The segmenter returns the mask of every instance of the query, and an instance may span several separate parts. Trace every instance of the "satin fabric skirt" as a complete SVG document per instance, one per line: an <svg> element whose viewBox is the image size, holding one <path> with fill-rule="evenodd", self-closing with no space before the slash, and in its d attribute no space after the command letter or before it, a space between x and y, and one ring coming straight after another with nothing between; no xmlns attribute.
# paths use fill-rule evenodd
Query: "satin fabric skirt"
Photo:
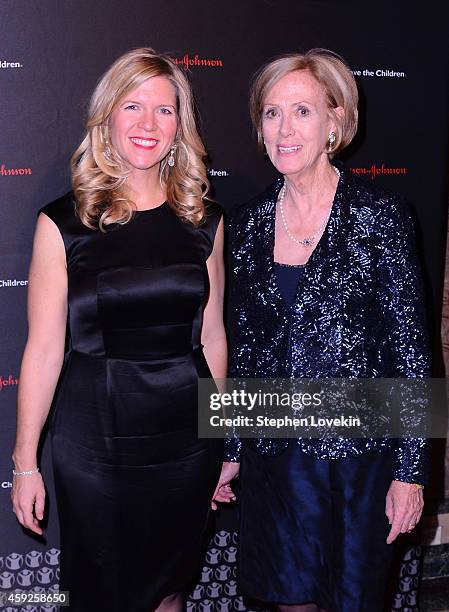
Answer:
<svg viewBox="0 0 449 612"><path fill-rule="evenodd" d="M241 593L247 597L264 602L291 604L316 603L328 612L381 612L393 548L385 542L390 528L385 513L385 497L391 483L392 465L391 452L366 454L335 460L321 460L305 455L292 439L285 452L276 456L264 456L248 447L244 449L241 468L239 573Z"/></svg>
<svg viewBox="0 0 449 612"><path fill-rule="evenodd" d="M188 589L195 577L205 540L211 498L219 476L223 455L222 440L198 440L196 381L199 375L208 376L208 369L201 352L158 361L139 361L99 358L73 351L70 356L57 397L51 428L55 483L61 531L61 589L70 591L70 611L75 612L151 612L165 596Z"/></svg>

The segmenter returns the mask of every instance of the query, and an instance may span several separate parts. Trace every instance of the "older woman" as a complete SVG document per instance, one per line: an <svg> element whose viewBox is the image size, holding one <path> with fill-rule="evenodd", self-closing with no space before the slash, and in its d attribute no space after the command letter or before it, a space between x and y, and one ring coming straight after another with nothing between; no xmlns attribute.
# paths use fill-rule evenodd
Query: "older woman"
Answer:
<svg viewBox="0 0 449 612"><path fill-rule="evenodd" d="M29 334L21 371L13 493L14 509L21 524L41 535L45 492L36 457L39 438L58 382L54 411L50 425L62 551L60 588L70 591L70 609L74 612L120 611L139 612L183 610L183 592L195 576L213 492L222 466L223 442L197 439L197 377L224 377L226 369L226 343L222 318L223 277L221 212L217 206L205 203L208 184L203 158L205 151L195 125L192 93L185 75L170 58L143 47L121 56L100 79L91 99L86 136L73 157L73 191L41 209L36 230L29 285ZM61 376L66 339L69 346Z"/></svg>
<svg viewBox="0 0 449 612"><path fill-rule="evenodd" d="M328 378L423 377L429 374L429 362L419 278L409 214L398 196L381 192L372 184L361 182L332 157L350 143L357 129L357 90L353 75L339 55L315 48L304 55L292 54L278 58L261 69L253 82L250 107L254 126L270 160L281 175L266 192L233 212L230 224L231 264L231 376L236 377L285 377ZM350 439L246 440L241 455L240 587L244 595L277 605L282 610L342 612L382 611L391 544L399 534L412 530L420 518L424 501L422 496L424 439L408 438L396 442L389 439ZM228 464L223 472L219 489L224 489L238 471L241 444L237 439L228 442Z"/></svg>

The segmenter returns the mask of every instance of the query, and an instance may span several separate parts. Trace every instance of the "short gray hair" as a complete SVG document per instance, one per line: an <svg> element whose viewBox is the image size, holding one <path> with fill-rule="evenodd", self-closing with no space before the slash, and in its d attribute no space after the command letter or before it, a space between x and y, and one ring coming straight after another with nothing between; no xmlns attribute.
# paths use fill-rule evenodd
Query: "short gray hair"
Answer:
<svg viewBox="0 0 449 612"><path fill-rule="evenodd" d="M296 53L287 54L276 58L265 65L255 74L250 91L250 112L253 124L256 131L259 145L263 148L262 127L262 114L264 102L268 93L281 78L295 71L308 71L318 82L323 89L327 99L329 111L336 124L336 138L332 146L327 150L330 157L345 148L352 140L357 132L358 118L358 90L353 74L344 59L334 52L320 48L313 48L304 54ZM343 118L332 110L340 106L345 110Z"/></svg>

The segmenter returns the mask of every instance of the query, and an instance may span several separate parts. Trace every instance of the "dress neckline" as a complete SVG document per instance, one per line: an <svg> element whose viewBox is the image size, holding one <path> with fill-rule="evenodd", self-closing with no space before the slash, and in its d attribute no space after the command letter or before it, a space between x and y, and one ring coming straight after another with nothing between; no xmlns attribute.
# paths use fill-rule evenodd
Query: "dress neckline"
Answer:
<svg viewBox="0 0 449 612"><path fill-rule="evenodd" d="M135 209L134 212L137 213L147 213L149 212L158 210L164 207L167 203L166 199L165 201L158 205L154 207L145 209Z"/></svg>
<svg viewBox="0 0 449 612"><path fill-rule="evenodd" d="M332 246L336 239L336 229L340 222L341 210L341 200L344 188L346 190L346 173L343 165L339 163L331 163L339 168L340 174L335 192L329 217L323 232L314 249L302 266L302 275L307 283L307 278L314 270L319 269L327 255L330 246ZM267 271L273 294L280 304L287 305L280 291L276 270L277 263L274 258L276 213L278 196L283 184L283 179L280 175L272 187L267 202L269 208L265 215L266 227L265 227L267 239L263 241L263 249L265 253L267 267ZM298 290L296 291L293 302L297 299Z"/></svg>
<svg viewBox="0 0 449 612"><path fill-rule="evenodd" d="M274 265L287 268L302 268L306 266L307 264L307 262L302 264L292 264L275 261L274 260Z"/></svg>

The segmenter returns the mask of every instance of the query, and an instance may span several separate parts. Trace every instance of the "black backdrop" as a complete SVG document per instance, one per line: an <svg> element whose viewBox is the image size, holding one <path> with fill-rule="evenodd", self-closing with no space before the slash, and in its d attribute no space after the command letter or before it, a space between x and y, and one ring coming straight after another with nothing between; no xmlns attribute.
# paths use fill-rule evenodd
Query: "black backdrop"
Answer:
<svg viewBox="0 0 449 612"><path fill-rule="evenodd" d="M87 102L98 77L123 51L146 44L173 54L192 77L202 117L201 130L210 154L210 174L217 200L228 209L261 191L275 175L268 162L257 153L247 111L248 81L254 70L275 54L321 46L340 52L355 71L361 94L361 123L358 138L344 158L352 171L408 197L416 214L426 280L429 311L437 357L447 216L446 205L448 62L448 8L439 2L422 4L417 10L407 1L369 3L365 2L312 0L248 0L244 2L153 0L0 0L0 493L0 588L48 588L58 583L58 542L57 523L47 447L43 453L42 464L49 492L49 513L45 539L33 538L20 530L10 509L11 459L15 421L15 402L21 353L26 339L26 281L36 210L69 189L68 158L81 139ZM221 513L199 582L187 607L205 611L209 610L243 609L243 603L236 596L234 513ZM401 586L397 586L394 609L416 610L416 548L411 548L402 566Z"/></svg>

